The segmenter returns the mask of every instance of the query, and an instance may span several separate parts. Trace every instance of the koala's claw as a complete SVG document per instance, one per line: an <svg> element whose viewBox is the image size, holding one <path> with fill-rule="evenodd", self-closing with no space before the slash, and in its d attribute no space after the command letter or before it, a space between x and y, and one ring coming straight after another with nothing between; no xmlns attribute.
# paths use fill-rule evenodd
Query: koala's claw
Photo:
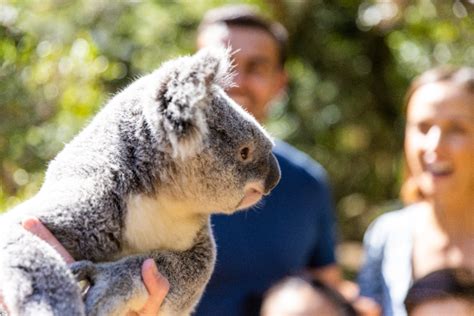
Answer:
<svg viewBox="0 0 474 316"><path fill-rule="evenodd" d="M75 276L77 281L93 281L94 277L97 273L97 269L96 265L92 262L87 260L83 260L81 261L77 261L70 264L69 267L71 271L74 275Z"/></svg>

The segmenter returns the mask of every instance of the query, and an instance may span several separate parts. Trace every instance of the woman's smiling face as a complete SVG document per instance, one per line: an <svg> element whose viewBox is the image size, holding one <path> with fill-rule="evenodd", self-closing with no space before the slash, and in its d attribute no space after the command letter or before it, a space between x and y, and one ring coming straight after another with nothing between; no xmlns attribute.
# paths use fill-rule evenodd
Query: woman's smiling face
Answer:
<svg viewBox="0 0 474 316"><path fill-rule="evenodd" d="M436 82L423 85L413 93L408 103L407 114L407 122L405 134L405 151L408 167L421 191L426 198L465 198L474 195L474 94L451 82Z"/></svg>

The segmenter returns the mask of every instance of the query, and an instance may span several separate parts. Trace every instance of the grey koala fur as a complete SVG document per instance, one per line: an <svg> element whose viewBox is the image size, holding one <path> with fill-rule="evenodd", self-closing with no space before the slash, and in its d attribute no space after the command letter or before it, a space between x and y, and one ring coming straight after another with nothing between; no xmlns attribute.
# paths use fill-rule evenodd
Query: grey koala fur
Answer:
<svg viewBox="0 0 474 316"><path fill-rule="evenodd" d="M215 259L215 247L209 220L210 214L216 211L228 213L251 206L276 185L280 176L278 164L271 151L273 145L269 136L254 118L232 101L223 91L230 81L231 67L226 49L209 49L168 62L152 73L137 80L109 101L84 130L71 141L48 166L43 185L36 195L0 217L0 294L12 315L122 315L130 308L138 308L146 301L147 292L141 278L141 267L145 259L154 258L161 273L170 281L170 290L160 310L160 315L188 315L193 311L211 275ZM21 221L28 216L36 216L44 223L77 261L69 267L50 245L22 228ZM89 279L91 286L83 300L76 279Z"/></svg>

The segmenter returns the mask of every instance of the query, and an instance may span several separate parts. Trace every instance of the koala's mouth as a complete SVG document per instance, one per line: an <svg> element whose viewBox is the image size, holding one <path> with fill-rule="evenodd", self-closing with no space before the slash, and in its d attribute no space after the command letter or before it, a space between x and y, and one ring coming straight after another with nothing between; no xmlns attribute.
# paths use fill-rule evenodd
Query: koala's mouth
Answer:
<svg viewBox="0 0 474 316"><path fill-rule="evenodd" d="M259 202L264 194L263 189L261 185L251 184L245 187L244 191L244 195L237 207L237 209L245 209L250 207L254 205Z"/></svg>

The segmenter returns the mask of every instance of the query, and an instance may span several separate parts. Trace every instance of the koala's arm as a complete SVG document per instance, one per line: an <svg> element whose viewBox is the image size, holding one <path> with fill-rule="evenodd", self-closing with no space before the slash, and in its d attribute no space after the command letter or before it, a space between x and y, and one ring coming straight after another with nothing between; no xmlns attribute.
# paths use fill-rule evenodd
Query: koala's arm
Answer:
<svg viewBox="0 0 474 316"><path fill-rule="evenodd" d="M170 289L160 310L160 315L187 315L192 312L202 293L211 275L215 259L215 248L214 241L210 232L208 223L198 233L192 247L185 251L154 251L144 254L129 256L114 262L94 264L89 261L81 261L73 264L71 268L79 279L88 279L91 285L85 300L86 315L124 315L128 309L136 310L144 304L147 298L147 292L141 277L141 268L144 261L149 258L154 259L160 272L170 282Z"/></svg>

